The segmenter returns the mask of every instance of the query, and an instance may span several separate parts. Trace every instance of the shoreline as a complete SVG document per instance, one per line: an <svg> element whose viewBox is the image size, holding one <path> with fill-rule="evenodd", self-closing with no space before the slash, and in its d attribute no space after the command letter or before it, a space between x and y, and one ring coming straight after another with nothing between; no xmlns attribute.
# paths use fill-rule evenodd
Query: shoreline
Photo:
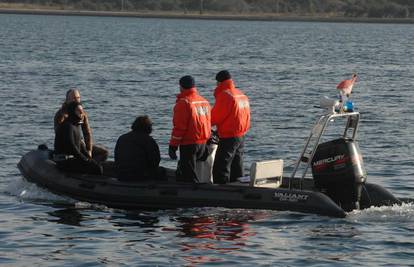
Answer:
<svg viewBox="0 0 414 267"><path fill-rule="evenodd" d="M212 20L229 20L252 21L271 21L322 22L345 23L382 23L387 24L391 23L406 24L414 24L414 18L408 18L404 19L400 18L361 18L318 16L292 16L268 14L247 14L243 15L221 14L207 14L189 13L185 14L176 12L140 12L118 11L97 11L75 10L38 9L27 9L5 8L0 8L0 14L13 14L36 15L49 15L72 16L85 16L108 17L125 17L148 18L175 19L189 19Z"/></svg>

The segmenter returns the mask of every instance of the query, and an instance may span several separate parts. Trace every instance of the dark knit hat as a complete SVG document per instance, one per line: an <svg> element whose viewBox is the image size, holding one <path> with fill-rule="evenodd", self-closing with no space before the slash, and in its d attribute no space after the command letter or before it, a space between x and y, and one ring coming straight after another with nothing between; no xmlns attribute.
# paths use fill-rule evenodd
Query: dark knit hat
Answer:
<svg viewBox="0 0 414 267"><path fill-rule="evenodd" d="M185 75L187 76L183 76L179 81L180 86L185 89L189 89L194 87L195 86L195 82L193 77L189 75Z"/></svg>
<svg viewBox="0 0 414 267"><path fill-rule="evenodd" d="M230 74L227 70L223 70L219 72L218 72L216 76L216 80L219 82L223 82L224 81L232 78Z"/></svg>

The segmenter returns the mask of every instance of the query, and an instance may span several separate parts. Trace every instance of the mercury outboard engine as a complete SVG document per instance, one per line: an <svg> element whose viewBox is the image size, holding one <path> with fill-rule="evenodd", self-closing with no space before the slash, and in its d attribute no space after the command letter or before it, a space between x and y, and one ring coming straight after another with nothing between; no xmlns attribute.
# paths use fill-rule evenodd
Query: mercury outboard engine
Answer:
<svg viewBox="0 0 414 267"><path fill-rule="evenodd" d="M357 143L351 139L341 138L324 143L319 144L312 160L312 171L315 187L328 196L346 211L350 211L354 209L359 209L359 203L361 196L362 185L366 179L366 172L364 168L361 154Z"/></svg>

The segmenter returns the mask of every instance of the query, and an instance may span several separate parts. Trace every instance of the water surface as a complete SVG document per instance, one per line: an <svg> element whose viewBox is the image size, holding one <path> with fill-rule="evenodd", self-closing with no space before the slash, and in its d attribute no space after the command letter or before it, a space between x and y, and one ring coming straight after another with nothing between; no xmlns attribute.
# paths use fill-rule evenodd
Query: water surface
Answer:
<svg viewBox="0 0 414 267"><path fill-rule="evenodd" d="M384 186L400 197L413 197L414 179L413 147L414 111L412 104L414 89L414 28L410 25L376 24L274 22L181 20L15 15L0 15L0 100L2 104L0 115L0 185L1 227L0 264L21 266L34 265L49 266L210 265L347 266L361 264L368 266L414 266L414 208L412 204L395 207L372 208L364 211L350 213L345 220L297 213L256 210L231 210L219 208L185 209L152 212L115 210L56 196L23 180L15 165L21 156L41 143L53 145L53 115L63 100L66 90L75 86L80 88L85 108L89 113L95 141L113 150L117 137L128 130L136 115L148 114L154 121L154 136L161 148L163 165L174 168L175 162L168 159L168 142L171 129L171 116L180 77L189 74L195 76L199 92L213 103L214 76L220 69L230 69L236 83L250 98L252 109L252 128L247 137L245 163L247 168L254 161L278 158L285 159L285 172L289 173L320 110L314 108L322 95L336 97L336 83L356 72L361 77L353 92L354 103L363 116L358 137L370 181Z"/></svg>

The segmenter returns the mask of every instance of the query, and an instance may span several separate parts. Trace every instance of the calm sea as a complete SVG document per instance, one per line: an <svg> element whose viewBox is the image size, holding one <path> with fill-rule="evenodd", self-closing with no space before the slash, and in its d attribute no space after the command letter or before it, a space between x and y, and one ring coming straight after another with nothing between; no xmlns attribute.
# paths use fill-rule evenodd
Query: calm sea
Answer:
<svg viewBox="0 0 414 267"><path fill-rule="evenodd" d="M353 101L363 116L358 137L370 182L377 183L389 189L398 197L413 198L414 180L414 56L414 25L371 24L178 20L151 19L14 15L0 15L0 265L11 266L183 266L209 265L330 266L414 266L414 205L409 203L400 206L375 208L351 213L344 219L288 212L253 210L231 210L219 208L185 209L152 212L115 210L56 196L23 180L16 167L21 156L41 143L53 146L53 114L63 101L66 90L72 87L80 88L84 105L90 116L95 141L113 151L117 137L128 130L136 115L148 114L154 122L154 136L161 148L163 166L174 167L176 162L168 160L167 149L171 126L171 116L180 77L189 74L195 76L199 92L213 103L214 75L219 70L230 69L236 83L251 98L252 114L252 128L246 140L246 167L257 160L283 158L286 163L285 173L301 151L304 141L320 111L314 107L322 96L336 97L336 84L356 72L361 77L353 91Z"/></svg>

